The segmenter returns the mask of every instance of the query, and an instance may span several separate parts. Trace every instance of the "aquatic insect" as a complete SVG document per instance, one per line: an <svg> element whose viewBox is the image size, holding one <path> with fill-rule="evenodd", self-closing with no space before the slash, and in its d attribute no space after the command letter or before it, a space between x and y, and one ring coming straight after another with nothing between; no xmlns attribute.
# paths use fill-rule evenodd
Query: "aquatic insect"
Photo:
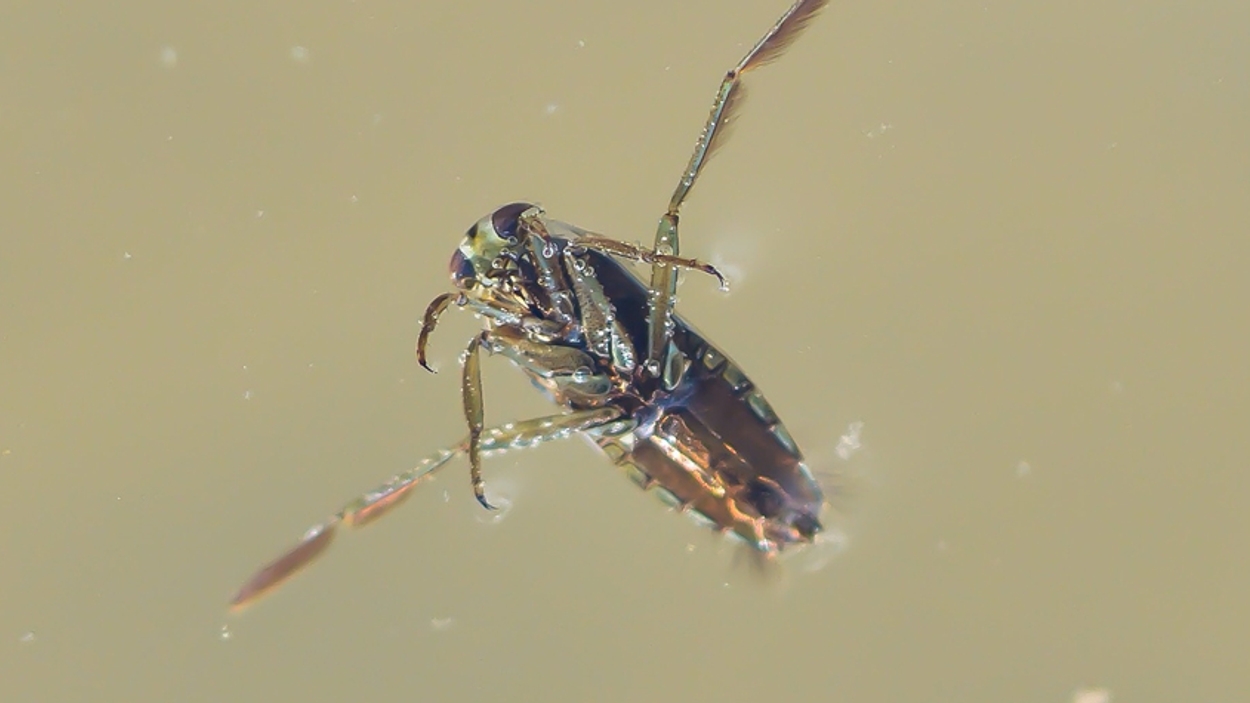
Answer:
<svg viewBox="0 0 1250 703"><path fill-rule="evenodd" d="M699 271L726 281L712 265L679 255L678 213L711 154L720 146L743 95L742 76L780 56L828 0L798 0L725 77L695 149L660 220L652 248L629 244L552 220L534 204L514 203L499 208L470 227L449 263L455 290L438 296L427 306L416 348L419 363L428 370L425 347L439 317L451 304L478 313L486 327L470 341L462 357L462 403L469 436L351 502L312 530L292 549L257 572L232 598L233 609L249 604L317 557L328 545L340 524L359 525L375 520L405 498L418 483L457 456L467 455L476 500L490 510L481 470L482 455L581 433L593 440L634 482L716 529L738 536L767 556L793 545L811 543L821 529L822 491L806 467L798 447L761 392L733 362L674 312L676 287L680 269ZM483 349L513 361L564 413L485 428L479 358ZM619 260L651 265L649 285L636 278Z"/></svg>

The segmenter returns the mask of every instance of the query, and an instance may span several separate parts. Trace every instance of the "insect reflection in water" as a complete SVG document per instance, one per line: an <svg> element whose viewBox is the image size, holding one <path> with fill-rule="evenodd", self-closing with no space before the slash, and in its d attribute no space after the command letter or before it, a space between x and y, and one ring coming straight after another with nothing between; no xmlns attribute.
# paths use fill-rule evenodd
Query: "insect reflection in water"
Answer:
<svg viewBox="0 0 1250 703"><path fill-rule="evenodd" d="M764 555L814 541L821 528L820 516L825 500L792 438L767 401L740 368L675 313L675 292L680 269L699 271L726 282L712 265L679 255L678 214L706 162L720 144L742 98L744 74L777 58L828 0L798 0L723 79L701 136L659 223L652 248L630 244L548 219L540 208L523 202L506 205L472 225L449 262L454 291L438 296L427 307L417 344L418 361L426 369L425 348L439 317L451 304L472 311L485 319L485 329L471 340L462 357L462 404L469 431L461 442L433 453L414 468L354 500L308 532L295 547L257 572L233 597L233 609L251 603L317 557L327 547L340 524L361 525L379 517L407 496L418 483L457 456L467 455L476 500L490 510L481 471L482 455L584 433L636 483L715 529L737 536ZM491 428L484 426L480 363L481 351L504 356L522 369L563 412ZM650 283L637 279L619 260L651 265Z"/></svg>

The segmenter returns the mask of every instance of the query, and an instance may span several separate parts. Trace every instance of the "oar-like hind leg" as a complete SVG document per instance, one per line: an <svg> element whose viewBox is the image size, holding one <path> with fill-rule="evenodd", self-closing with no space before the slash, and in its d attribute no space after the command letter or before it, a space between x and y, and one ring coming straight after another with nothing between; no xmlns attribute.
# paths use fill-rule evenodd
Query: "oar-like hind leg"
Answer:
<svg viewBox="0 0 1250 703"><path fill-rule="evenodd" d="M330 517L308 530L295 546L256 572L239 590L230 602L231 610L238 611L274 590L322 554L332 541L339 525L358 526L366 524L384 515L410 495L412 489L454 458L468 451L469 441L467 437L458 444L440 450L428 456L412 469L395 476L376 488L355 498ZM601 426L619 418L620 410L608 407L532 419L490 428L480 432L478 443L483 454L530 446L565 437L571 433Z"/></svg>

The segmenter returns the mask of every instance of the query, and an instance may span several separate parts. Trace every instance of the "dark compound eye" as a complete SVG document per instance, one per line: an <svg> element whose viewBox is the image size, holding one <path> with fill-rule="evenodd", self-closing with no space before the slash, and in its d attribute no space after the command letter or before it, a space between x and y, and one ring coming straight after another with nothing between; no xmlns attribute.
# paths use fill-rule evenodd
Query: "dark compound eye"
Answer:
<svg viewBox="0 0 1250 703"><path fill-rule="evenodd" d="M453 283L459 288L466 290L473 287L476 283L476 272L471 262L460 250L456 250L451 259L449 265L449 270Z"/></svg>
<svg viewBox="0 0 1250 703"><path fill-rule="evenodd" d="M518 223L520 215L532 207L530 203L517 202L498 208L491 216L492 225L498 236L506 241L513 242L518 241Z"/></svg>

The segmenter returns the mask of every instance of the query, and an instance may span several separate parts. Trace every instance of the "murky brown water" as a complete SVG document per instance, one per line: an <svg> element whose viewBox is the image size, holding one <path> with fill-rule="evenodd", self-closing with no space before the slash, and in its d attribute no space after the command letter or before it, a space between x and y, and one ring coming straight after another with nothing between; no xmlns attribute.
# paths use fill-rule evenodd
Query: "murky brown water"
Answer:
<svg viewBox="0 0 1250 703"><path fill-rule="evenodd" d="M735 549L642 496L581 441L488 461L489 487L514 505L496 525L474 503L460 463L382 524L344 538L320 565L242 617L227 616L224 603L241 580L337 504L462 434L455 373L423 374L411 353L424 303L447 287L445 264L459 235L480 215L511 199L538 199L553 216L631 240L649 240L721 75L785 7L782 2L594 3L234 3L193 10L156 3L16 4L0 23L0 601L0 701L534 700L1070 701L1082 687L1106 688L1115 701L1236 701L1248 687L1250 346L1245 310L1250 299L1250 6L1235 2L888 4L838 0L783 61L754 75L743 119L684 210L683 245L736 274L731 295L693 277L682 287L682 312L731 353L765 390L820 472L843 475L842 519L850 547L813 574L793 562L784 577L761 578ZM488 421L522 418L548 410L517 372L495 359L486 371ZM475 322L450 314L433 345L435 360L449 370ZM838 437L861 420L863 448L846 462L838 456Z"/></svg>

